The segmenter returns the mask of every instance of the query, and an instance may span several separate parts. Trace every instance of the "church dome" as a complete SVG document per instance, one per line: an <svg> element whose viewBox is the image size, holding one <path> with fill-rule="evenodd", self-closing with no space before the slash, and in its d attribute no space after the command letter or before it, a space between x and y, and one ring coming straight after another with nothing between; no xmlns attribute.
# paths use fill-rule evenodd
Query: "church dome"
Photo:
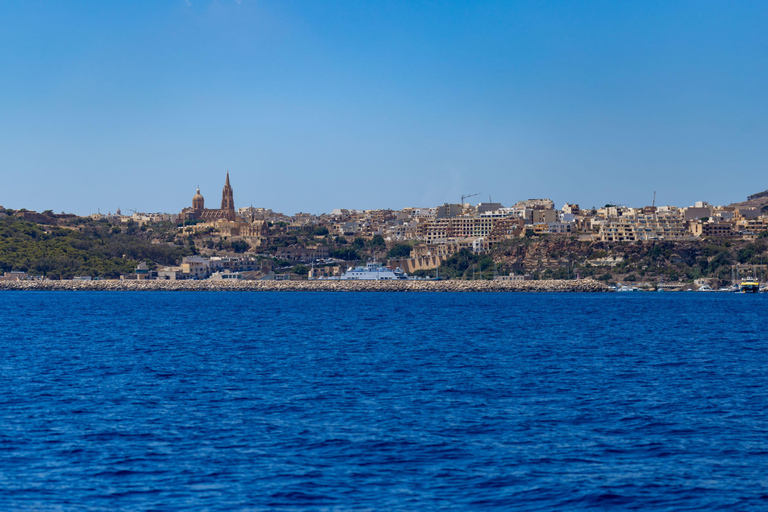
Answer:
<svg viewBox="0 0 768 512"><path fill-rule="evenodd" d="M192 200L192 205L195 210L200 210L204 209L204 199L202 195L200 193L199 186L195 195Z"/></svg>

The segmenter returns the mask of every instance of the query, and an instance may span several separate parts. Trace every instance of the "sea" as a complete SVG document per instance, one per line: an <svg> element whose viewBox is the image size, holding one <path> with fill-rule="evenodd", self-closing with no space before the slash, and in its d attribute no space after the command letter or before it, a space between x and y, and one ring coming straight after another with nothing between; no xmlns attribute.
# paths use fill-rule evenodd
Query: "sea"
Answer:
<svg viewBox="0 0 768 512"><path fill-rule="evenodd" d="M239 292L0 292L0 510L418 511L441 510L768 510L768 341L765 334L768 296L719 293L620 293L616 294Z"/></svg>

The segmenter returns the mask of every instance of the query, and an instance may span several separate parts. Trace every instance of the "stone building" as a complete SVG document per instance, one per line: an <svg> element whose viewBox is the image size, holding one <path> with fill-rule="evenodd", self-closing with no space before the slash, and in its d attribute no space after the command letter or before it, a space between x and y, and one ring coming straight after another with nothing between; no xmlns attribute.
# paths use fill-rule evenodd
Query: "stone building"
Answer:
<svg viewBox="0 0 768 512"><path fill-rule="evenodd" d="M233 192L230 182L228 171L227 170L226 181L222 193L221 209L209 209L205 208L204 198L200 193L199 187L196 193L192 200L192 207L183 209L180 216L183 220L198 220L209 221L224 220L232 222L236 221L236 214L234 205Z"/></svg>
<svg viewBox="0 0 768 512"><path fill-rule="evenodd" d="M269 221L255 218L256 209L250 207L245 215L239 215L234 208L233 190L231 186L228 171L222 192L221 209L205 209L205 203L199 189L193 198L191 208L184 208L180 214L181 220L186 221L194 220L203 222L198 224L193 229L204 229L211 226L221 237L247 239L251 245L260 246L266 241L269 235Z"/></svg>

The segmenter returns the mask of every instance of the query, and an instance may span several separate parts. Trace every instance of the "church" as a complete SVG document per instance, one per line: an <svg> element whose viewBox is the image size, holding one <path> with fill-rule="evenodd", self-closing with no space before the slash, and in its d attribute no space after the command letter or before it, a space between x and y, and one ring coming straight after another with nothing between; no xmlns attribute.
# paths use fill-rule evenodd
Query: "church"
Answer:
<svg viewBox="0 0 768 512"><path fill-rule="evenodd" d="M228 170L226 180L222 193L221 209L206 209L204 205L204 199L200 192L199 187L196 193L192 200L192 207L184 208L181 213L181 218L185 221L193 220L214 221L221 219L229 221L236 221L237 219L234 205L233 192L230 182Z"/></svg>
<svg viewBox="0 0 768 512"><path fill-rule="evenodd" d="M209 209L205 208L204 198L200 193L199 187L192 201L192 207L183 208L180 216L183 221L189 221L194 220L198 221L196 228L213 227L222 237L238 237L248 239L252 245L260 246L268 237L269 233L268 222L262 220L246 219L236 213L233 196L233 190L230 184L230 178L227 170L226 181L222 193L221 209Z"/></svg>

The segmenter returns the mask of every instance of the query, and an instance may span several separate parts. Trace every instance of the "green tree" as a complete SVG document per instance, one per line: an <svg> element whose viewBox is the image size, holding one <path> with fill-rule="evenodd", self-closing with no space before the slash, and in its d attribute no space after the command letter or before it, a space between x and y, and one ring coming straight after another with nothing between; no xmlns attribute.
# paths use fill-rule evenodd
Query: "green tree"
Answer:
<svg viewBox="0 0 768 512"><path fill-rule="evenodd" d="M383 236L379 234L373 236L368 245L372 248L378 249L385 248L386 244L385 240Z"/></svg>
<svg viewBox="0 0 768 512"><path fill-rule="evenodd" d="M241 240L235 240L231 242L231 246L232 250L236 253L243 253L247 251L249 247L247 243L245 241Z"/></svg>
<svg viewBox="0 0 768 512"><path fill-rule="evenodd" d="M387 257L391 259L396 259L409 258L412 248L411 244L405 243L397 244L390 249L387 254Z"/></svg>
<svg viewBox="0 0 768 512"><path fill-rule="evenodd" d="M361 259L358 254L354 249L350 248L338 248L330 251L330 256L333 258L339 259L347 261L356 261Z"/></svg>

